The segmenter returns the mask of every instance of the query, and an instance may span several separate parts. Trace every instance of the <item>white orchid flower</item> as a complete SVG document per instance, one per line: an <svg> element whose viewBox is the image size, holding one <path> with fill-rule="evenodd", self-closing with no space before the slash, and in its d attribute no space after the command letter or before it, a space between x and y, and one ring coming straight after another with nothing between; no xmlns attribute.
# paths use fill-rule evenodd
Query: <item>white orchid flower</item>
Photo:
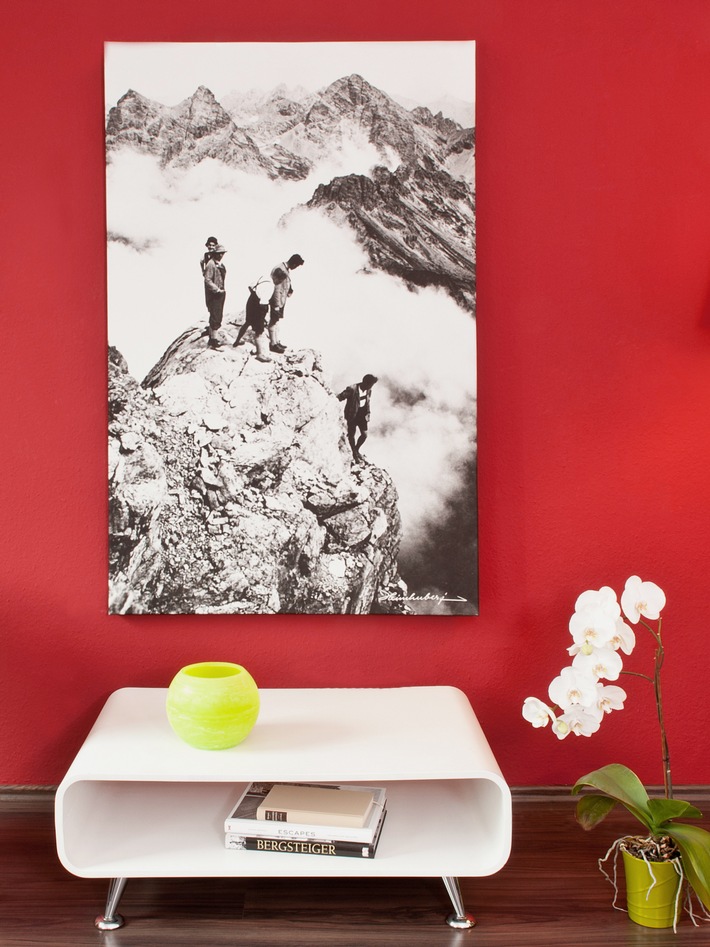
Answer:
<svg viewBox="0 0 710 947"><path fill-rule="evenodd" d="M598 682L597 687L598 696L597 703L598 708L604 713L608 714L615 710L623 710L624 702L627 696L626 692L621 687L614 685L603 685Z"/></svg>
<svg viewBox="0 0 710 947"><path fill-rule="evenodd" d="M563 669L558 677L553 680L549 686L548 693L551 701L567 712L574 705L592 706L596 701L596 679L592 676L571 665Z"/></svg>
<svg viewBox="0 0 710 947"><path fill-rule="evenodd" d="M608 680L617 680L621 672L623 665L622 659L616 651L609 647L594 649L591 654L586 654L582 651L575 656L572 663L572 667L583 674L590 677L595 681L600 678Z"/></svg>
<svg viewBox="0 0 710 947"><path fill-rule="evenodd" d="M614 636L616 629L616 618L610 614L603 606L595 605L573 614L569 622L569 629L575 644L582 646L586 644L596 648L608 644Z"/></svg>
<svg viewBox="0 0 710 947"><path fill-rule="evenodd" d="M560 739L564 739L570 732L576 735L589 737L600 729L601 714L592 713L588 708L575 705L559 717L553 725L553 730Z"/></svg>
<svg viewBox="0 0 710 947"><path fill-rule="evenodd" d="M551 709L543 702L537 698L533 697L529 697L524 700L522 711L522 716L536 728L544 727L549 723L555 721L555 716Z"/></svg>
<svg viewBox="0 0 710 947"><path fill-rule="evenodd" d="M661 611L666 603L666 596L659 586L649 581L643 581L637 576L631 576L626 582L624 591L621 596L621 606L627 619L635 624L639 621L641 616L654 620L658 619Z"/></svg>
<svg viewBox="0 0 710 947"><path fill-rule="evenodd" d="M636 643L636 637L632 628L623 621L623 618L617 618L615 634L608 644L615 650L620 650L629 656L632 652Z"/></svg>
<svg viewBox="0 0 710 947"><path fill-rule="evenodd" d="M591 608L600 608L615 618L620 616L621 612L614 590L606 585L598 590L588 590L582 593L577 599L575 605L575 612L581 612Z"/></svg>
<svg viewBox="0 0 710 947"><path fill-rule="evenodd" d="M535 697L527 697L522 708L523 717L539 729L551 724L551 730L560 741L571 735L589 737L598 731L605 715L624 708L627 695L622 687L604 682L617 680L624 669L620 652L630 656L636 645L636 633L623 618L634 624L645 618L657 621L666 603L665 593L653 583L632 575L627 581L623 594L618 601L612 588L605 586L597 590L586 590L578 598L568 626L574 642L567 650L572 660L549 685L548 691L551 707ZM648 627L660 645L660 621L657 632ZM664 741L664 760L667 764L665 733L661 724ZM668 799L670 778L668 773L665 786ZM660 694L656 689L656 699L660 709ZM657 652L656 675L659 669Z"/></svg>

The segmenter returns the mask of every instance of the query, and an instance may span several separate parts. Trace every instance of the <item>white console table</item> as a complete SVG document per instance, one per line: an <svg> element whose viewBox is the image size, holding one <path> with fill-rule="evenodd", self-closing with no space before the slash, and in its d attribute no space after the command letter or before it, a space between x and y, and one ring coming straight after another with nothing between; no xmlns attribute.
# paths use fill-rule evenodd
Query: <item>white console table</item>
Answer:
<svg viewBox="0 0 710 947"><path fill-rule="evenodd" d="M111 879L105 912L95 921L100 930L114 929L124 922L116 910L127 879L144 877L293 876L442 876L455 911L447 920L455 928L471 927L475 921L464 911L457 876L487 876L501 869L510 855L512 796L466 696L457 688L436 686L377 689L261 689L261 712L255 728L243 743L229 750L207 751L190 748L171 731L165 712L166 689L125 688L112 693L57 791L55 819L58 855L66 870L80 877ZM388 812L376 858L366 859L226 850L222 823L245 784L253 780L358 783L387 786Z"/></svg>

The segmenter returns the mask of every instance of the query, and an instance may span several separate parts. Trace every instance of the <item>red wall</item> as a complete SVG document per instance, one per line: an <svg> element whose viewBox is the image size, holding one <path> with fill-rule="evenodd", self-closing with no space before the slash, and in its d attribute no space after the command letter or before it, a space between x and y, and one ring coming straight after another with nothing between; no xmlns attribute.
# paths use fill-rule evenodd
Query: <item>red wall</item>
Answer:
<svg viewBox="0 0 710 947"><path fill-rule="evenodd" d="M524 696L543 693L564 662L568 617L579 591L607 583L618 589L632 572L655 581L667 591L666 709L676 782L710 783L706 719L710 426L710 108L710 6L706 0L471 0L445 5L366 0L334 7L330 0L261 0L260 4L223 3L211 12L194 0L124 0L116 4L31 0L5 8L2 56L2 347L0 623L2 646L0 784L55 784L60 778L108 693L124 685L164 686L184 663L209 658L234 660L248 667L262 687L456 684L469 695L511 784L565 784L605 761L624 760L650 782L662 781L652 701L644 681L629 678L629 709L608 719L597 736L558 742L549 732L533 731L519 716ZM103 40L340 40L477 39L478 135L480 617L436 620L387 617L107 617L106 610L105 272L104 267L102 47ZM637 667L652 655L643 648Z"/></svg>

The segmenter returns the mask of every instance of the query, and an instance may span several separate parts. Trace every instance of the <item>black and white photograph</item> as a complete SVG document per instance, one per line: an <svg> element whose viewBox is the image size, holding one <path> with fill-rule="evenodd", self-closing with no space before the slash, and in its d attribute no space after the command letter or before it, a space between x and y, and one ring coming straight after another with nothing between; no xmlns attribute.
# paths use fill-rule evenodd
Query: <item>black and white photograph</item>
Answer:
<svg viewBox="0 0 710 947"><path fill-rule="evenodd" d="M349 43L108 43L105 48L107 264L108 278L109 614L355 614L478 615L475 191L475 45L472 41Z"/></svg>

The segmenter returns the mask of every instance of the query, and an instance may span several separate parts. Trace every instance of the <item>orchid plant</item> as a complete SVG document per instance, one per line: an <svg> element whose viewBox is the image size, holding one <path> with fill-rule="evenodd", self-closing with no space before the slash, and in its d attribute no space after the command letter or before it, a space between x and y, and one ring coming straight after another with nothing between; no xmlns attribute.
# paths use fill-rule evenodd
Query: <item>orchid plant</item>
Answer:
<svg viewBox="0 0 710 947"><path fill-rule="evenodd" d="M586 591L577 599L569 627L573 642L568 651L573 660L551 683L548 690L551 706L535 697L528 697L523 703L522 716L537 729L548 725L561 741L571 734L588 737L599 730L605 715L623 709L626 693L616 682L622 674L640 677L653 685L661 737L664 789L664 798L651 798L635 773L622 764L614 763L593 771L579 779L571 791L576 794L584 787L595 791L581 796L577 806L577 821L588 830L599 824L618 803L624 806L645 828L647 837L635 840L635 848L649 861L679 858L682 871L706 910L710 909L710 833L700 827L679 822L678 818L699 819L703 815L689 803L673 798L670 757L663 713L661 686L661 670L664 660L661 612L666 603L665 593L656 585L632 575L627 581L619 603L614 591L608 587ZM631 655L636 643L636 635L631 625L642 625L656 641L653 675L624 670L621 654Z"/></svg>

